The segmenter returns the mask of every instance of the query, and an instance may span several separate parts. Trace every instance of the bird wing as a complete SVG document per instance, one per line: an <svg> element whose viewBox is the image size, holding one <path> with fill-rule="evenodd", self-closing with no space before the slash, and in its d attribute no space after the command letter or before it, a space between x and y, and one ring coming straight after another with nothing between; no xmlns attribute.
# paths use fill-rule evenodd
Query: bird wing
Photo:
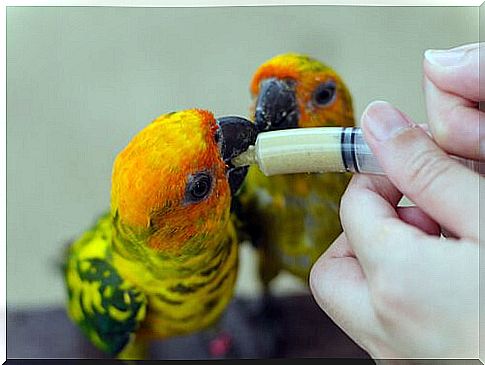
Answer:
<svg viewBox="0 0 485 365"><path fill-rule="evenodd" d="M73 321L78 324L86 336L100 349L112 355L118 354L130 341L145 317L147 300L145 294L121 277L111 263L111 222L109 216L105 216L101 218L93 229L84 233L70 248L65 269L65 277L68 293L68 312Z"/></svg>

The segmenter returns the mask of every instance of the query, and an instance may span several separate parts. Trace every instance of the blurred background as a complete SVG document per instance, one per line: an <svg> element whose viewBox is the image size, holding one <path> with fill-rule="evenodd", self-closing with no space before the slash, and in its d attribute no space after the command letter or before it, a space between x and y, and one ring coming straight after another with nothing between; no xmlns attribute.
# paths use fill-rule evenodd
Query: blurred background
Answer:
<svg viewBox="0 0 485 365"><path fill-rule="evenodd" d="M65 243L86 230L109 205L111 167L115 156L139 130L160 114L180 109L196 107L210 109L218 116L227 114L248 115L250 78L258 65L276 54L292 51L309 54L327 63L339 72L352 92L357 119L371 100L384 99L394 104L419 122L426 122L426 112L421 88L423 52L429 48L447 48L478 40L479 13L477 7L398 7L276 6L267 7L181 8L56 7L11 7L7 10L7 309L32 309L64 305L65 295L62 278L57 267ZM244 246L236 294L241 297L256 297L260 292L252 249ZM274 293L284 295L306 292L305 286L283 273L274 283Z"/></svg>

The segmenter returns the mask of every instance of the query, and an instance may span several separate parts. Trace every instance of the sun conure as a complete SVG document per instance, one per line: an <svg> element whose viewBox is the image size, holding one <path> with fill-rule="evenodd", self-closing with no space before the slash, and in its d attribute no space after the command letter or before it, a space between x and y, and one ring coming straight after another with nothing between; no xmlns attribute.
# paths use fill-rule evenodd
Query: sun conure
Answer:
<svg viewBox="0 0 485 365"><path fill-rule="evenodd" d="M341 232L341 226L339 220L339 202L349 180L348 174L333 173L319 174L297 174L266 177L255 166L251 166L239 198L237 213L240 219L240 231L258 248L261 279L266 293L270 282L281 270L285 270L307 281L311 266ZM258 131L267 131L284 129L326 126L354 126L354 120L351 96L346 86L338 74L330 67L310 57L303 55L290 53L276 56L260 66L254 75L250 87L253 103L251 107L251 113Z"/></svg>
<svg viewBox="0 0 485 365"><path fill-rule="evenodd" d="M137 358L143 356L149 340L187 334L204 329L216 323L232 297L238 265L238 244L235 231L230 215L232 196L239 188L247 172L246 168L233 168L229 161L255 141L256 134L254 125L241 117L224 117L216 120L210 112L195 109L166 114L157 118L138 133L116 157L112 172L110 212L100 218L93 228L83 234L70 246L65 267L65 276L68 292L68 314L95 346L111 355L123 358Z"/></svg>

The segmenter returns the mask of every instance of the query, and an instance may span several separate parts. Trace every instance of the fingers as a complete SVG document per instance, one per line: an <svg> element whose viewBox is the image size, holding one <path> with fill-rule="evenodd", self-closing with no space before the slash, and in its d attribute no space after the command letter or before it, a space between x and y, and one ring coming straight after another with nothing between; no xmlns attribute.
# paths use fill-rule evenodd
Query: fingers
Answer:
<svg viewBox="0 0 485 365"><path fill-rule="evenodd" d="M417 228L402 221L396 210L396 206L402 195L386 177L374 177L362 175L354 175L341 201L340 217L345 234L362 267L363 272L368 280L372 281L378 272L386 269L389 265L393 265L403 257L400 256L401 249L407 250L410 243L427 234Z"/></svg>
<svg viewBox="0 0 485 365"><path fill-rule="evenodd" d="M462 97L469 100L477 102L480 101L479 64L479 56L480 48L485 46L485 43L473 43L447 50L428 50L425 52L424 69L425 75L442 90Z"/></svg>
<svg viewBox="0 0 485 365"><path fill-rule="evenodd" d="M480 148L480 141L485 141L485 113L481 112L475 103L454 94L448 93L440 89L431 81L425 75L424 85L429 125L434 140L448 153L473 159L484 159L484 150Z"/></svg>
<svg viewBox="0 0 485 365"><path fill-rule="evenodd" d="M349 335L353 338L367 338L361 335L369 333L375 325L367 284L359 263L355 258L344 234L341 234L326 252L314 265L310 274L310 288L315 299L319 305L327 314L334 321ZM360 345L365 348L365 343Z"/></svg>
<svg viewBox="0 0 485 365"><path fill-rule="evenodd" d="M386 102L374 102L369 105L362 117L362 126L365 138L391 182L435 221L443 225L446 229L460 237L465 237L476 239L478 234L478 188L481 177L448 157L421 128L416 128L414 123L403 114Z"/></svg>
<svg viewBox="0 0 485 365"><path fill-rule="evenodd" d="M424 69L424 87L429 124L434 140L449 153L475 159L483 159L485 151L485 113L479 110L478 102L484 95L485 90L480 90L479 75L479 47L485 45L476 43L448 50L429 50L425 52ZM484 144L480 150L480 143Z"/></svg>
<svg viewBox="0 0 485 365"><path fill-rule="evenodd" d="M408 207L398 207L397 210L398 215L401 220L419 229L429 235L438 236L441 234L441 229L439 225L434 221L425 213L419 208L414 206Z"/></svg>

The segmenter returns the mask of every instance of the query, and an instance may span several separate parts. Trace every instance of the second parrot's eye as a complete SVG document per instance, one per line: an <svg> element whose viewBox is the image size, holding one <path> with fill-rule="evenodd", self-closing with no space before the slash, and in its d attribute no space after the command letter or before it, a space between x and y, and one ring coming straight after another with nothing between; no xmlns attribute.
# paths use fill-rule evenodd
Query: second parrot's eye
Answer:
<svg viewBox="0 0 485 365"><path fill-rule="evenodd" d="M198 173L190 177L187 185L186 194L185 200L189 203L195 203L200 201L204 199L208 196L212 189L212 178L210 174L206 172L201 172L203 173Z"/></svg>
<svg viewBox="0 0 485 365"><path fill-rule="evenodd" d="M336 93L336 85L334 81L329 81L319 85L315 90L313 96L313 103L317 106L322 107L332 104L335 99Z"/></svg>

